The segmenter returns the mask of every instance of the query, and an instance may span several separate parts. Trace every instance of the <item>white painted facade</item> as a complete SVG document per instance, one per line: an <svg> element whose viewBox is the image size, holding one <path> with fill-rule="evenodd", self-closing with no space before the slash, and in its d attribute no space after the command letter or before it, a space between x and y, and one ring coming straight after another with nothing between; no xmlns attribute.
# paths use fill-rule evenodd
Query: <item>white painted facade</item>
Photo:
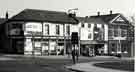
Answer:
<svg viewBox="0 0 135 72"><path fill-rule="evenodd" d="M94 23L93 25L92 23L90 28L88 28L88 23L83 23L85 24L83 29L81 26L80 30L81 28L80 33L80 40L93 40L93 35ZM88 37L90 33L91 35L91 37L89 39Z"/></svg>
<svg viewBox="0 0 135 72"><path fill-rule="evenodd" d="M108 25L104 24L104 35L105 33L104 37L105 41L108 41Z"/></svg>
<svg viewBox="0 0 135 72"><path fill-rule="evenodd" d="M25 46L24 48L25 54L32 54L33 48L32 38L34 37L35 38L39 40L39 41L35 41L34 43L35 47L34 45L35 48L40 48L41 46L42 52L46 52L44 51L49 50L49 52L53 51L54 50L59 50L57 49L61 50L65 47L63 46L65 45L61 46L58 45L56 40L58 40L57 35L59 38L60 39L64 39L64 36L69 37L67 36L71 36L72 32L79 32L79 28L77 24L76 25L66 24L62 24L50 23L46 22L42 23L38 22L27 22L24 27L24 34L26 39L25 42ZM47 30L45 26L48 25L49 25L49 35L48 33L47 35L45 31ZM56 33L56 25L59 25L59 35L57 34ZM67 26L70 26L70 35L67 34ZM34 35L38 32L42 33L41 34L42 35L37 36ZM41 41L43 39L49 39L49 43L48 41ZM36 54L40 54L40 52L35 52ZM42 36L43 33L43 36L46 36L42 38L41 36ZM33 37L32 36L31 32L33 33ZM65 29L65 30L62 29L66 28ZM53 38L48 38L51 37ZM30 36L27 36L28 35ZM45 45L46 44L48 45Z"/></svg>

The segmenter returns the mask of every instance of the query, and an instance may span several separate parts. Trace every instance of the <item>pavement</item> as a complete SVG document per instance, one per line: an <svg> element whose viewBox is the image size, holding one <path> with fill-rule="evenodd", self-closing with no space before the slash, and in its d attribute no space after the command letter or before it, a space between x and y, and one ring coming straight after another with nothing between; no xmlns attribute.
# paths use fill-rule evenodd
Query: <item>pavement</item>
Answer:
<svg viewBox="0 0 135 72"><path fill-rule="evenodd" d="M97 56L93 57L89 58L91 57L86 57L80 56L79 59L88 59L89 60L89 62L78 63L71 65L70 65L66 66L68 65L64 66L64 67L70 70L77 72L130 72L128 71L118 70L105 68L97 67L92 64L99 63L108 62L111 58L112 62L111 60L112 63L113 59L118 60L129 60L134 58L120 58L112 56ZM72 58L67 55L65 56L60 55L62 56L52 56L54 55L48 56L38 56L24 55L10 55L6 54L8 55L2 55L0 58L0 60L4 60L2 61L7 60L13 60L17 59L13 57L18 57L16 58L21 57L23 57L28 58L26 57L31 58L29 57L43 58L53 60L53 58L55 62L56 61L58 60L59 62L59 59L64 59L68 59L68 60ZM108 61L104 61L104 59L106 60ZM64 61L66 60L62 60ZM90 63L90 59L91 61Z"/></svg>
<svg viewBox="0 0 135 72"><path fill-rule="evenodd" d="M12 58L16 57L14 58L20 57L29 58L33 58L33 57L37 58L50 59L72 59L72 56L64 55L50 55L42 56L38 55L40 56L36 55L38 56L28 55L15 55L17 54L13 55L9 54L5 54L1 56L6 57L10 58L8 57ZM79 56L79 59L89 59L90 57Z"/></svg>
<svg viewBox="0 0 135 72"><path fill-rule="evenodd" d="M98 61L100 62L94 61L96 62L92 61L94 62L80 63L79 63L69 66L67 66L65 67L73 71L84 72L129 72L131 71L118 70L114 69L104 68L94 66L94 64L99 63L110 62L108 61ZM119 59L117 57L107 56L97 56L93 58L99 59L97 58L112 58ZM121 60L130 60L134 58L132 58L121 58ZM111 62L112 62L112 61L111 60Z"/></svg>
<svg viewBox="0 0 135 72"><path fill-rule="evenodd" d="M93 64L98 63L103 63L101 62L90 62L86 63L80 63L70 66L65 67L67 68L74 71L85 72L130 72L128 71L116 70L114 69L102 68L94 66L93 65Z"/></svg>
<svg viewBox="0 0 135 72"><path fill-rule="evenodd" d="M0 61L12 60L16 60L14 58L2 57L0 57Z"/></svg>

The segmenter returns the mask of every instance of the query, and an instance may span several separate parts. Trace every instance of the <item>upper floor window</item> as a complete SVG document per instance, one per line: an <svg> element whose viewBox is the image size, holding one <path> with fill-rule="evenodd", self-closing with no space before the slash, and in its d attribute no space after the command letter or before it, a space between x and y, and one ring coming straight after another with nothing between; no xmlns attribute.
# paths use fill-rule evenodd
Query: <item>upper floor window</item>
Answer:
<svg viewBox="0 0 135 72"><path fill-rule="evenodd" d="M91 33L88 34L88 39L91 39Z"/></svg>
<svg viewBox="0 0 135 72"><path fill-rule="evenodd" d="M125 37L127 34L127 30L121 30L121 37Z"/></svg>
<svg viewBox="0 0 135 72"><path fill-rule="evenodd" d="M8 35L12 35L17 36L23 35L23 28L22 24L18 23L13 23L15 24L9 24L8 27Z"/></svg>
<svg viewBox="0 0 135 72"><path fill-rule="evenodd" d="M114 29L114 37L118 37L119 35L119 29Z"/></svg>
<svg viewBox="0 0 135 72"><path fill-rule="evenodd" d="M45 35L49 35L49 24L46 24L45 27Z"/></svg>
<svg viewBox="0 0 135 72"><path fill-rule="evenodd" d="M88 28L91 28L91 24L88 24Z"/></svg>
<svg viewBox="0 0 135 72"><path fill-rule="evenodd" d="M108 34L109 36L113 36L113 29L109 29Z"/></svg>
<svg viewBox="0 0 135 72"><path fill-rule="evenodd" d="M68 26L70 25L66 26L66 29L67 35L70 35L70 26Z"/></svg>
<svg viewBox="0 0 135 72"><path fill-rule="evenodd" d="M56 34L59 35L60 33L60 29L59 25L56 25Z"/></svg>
<svg viewBox="0 0 135 72"><path fill-rule="evenodd" d="M81 23L81 27L84 27L84 23Z"/></svg>
<svg viewBox="0 0 135 72"><path fill-rule="evenodd" d="M102 28L104 28L104 24L102 24Z"/></svg>

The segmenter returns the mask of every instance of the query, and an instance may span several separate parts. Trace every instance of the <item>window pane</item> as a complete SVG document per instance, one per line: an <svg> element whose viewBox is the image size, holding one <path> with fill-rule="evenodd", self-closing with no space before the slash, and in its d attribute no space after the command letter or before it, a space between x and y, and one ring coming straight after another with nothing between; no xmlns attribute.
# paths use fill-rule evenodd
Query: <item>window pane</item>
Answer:
<svg viewBox="0 0 135 72"><path fill-rule="evenodd" d="M45 25L45 35L49 35L49 25Z"/></svg>
<svg viewBox="0 0 135 72"><path fill-rule="evenodd" d="M88 34L88 39L91 39L91 33Z"/></svg>
<svg viewBox="0 0 135 72"><path fill-rule="evenodd" d="M66 29L67 29L66 32L67 30L67 35L70 35L70 26L68 25Z"/></svg>
<svg viewBox="0 0 135 72"><path fill-rule="evenodd" d="M118 37L118 29L114 29L114 36L117 37Z"/></svg>
<svg viewBox="0 0 135 72"><path fill-rule="evenodd" d="M84 23L83 24L82 22L81 27L84 27Z"/></svg>
<svg viewBox="0 0 135 72"><path fill-rule="evenodd" d="M60 34L59 25L56 25L56 34L59 35Z"/></svg>
<svg viewBox="0 0 135 72"><path fill-rule="evenodd" d="M113 30L111 29L109 29L108 35L111 36L113 36Z"/></svg>
<svg viewBox="0 0 135 72"><path fill-rule="evenodd" d="M91 26L91 24L88 24L88 28L92 27Z"/></svg>
<svg viewBox="0 0 135 72"><path fill-rule="evenodd" d="M127 35L127 31L126 30L122 30L121 32L121 36L124 37Z"/></svg>

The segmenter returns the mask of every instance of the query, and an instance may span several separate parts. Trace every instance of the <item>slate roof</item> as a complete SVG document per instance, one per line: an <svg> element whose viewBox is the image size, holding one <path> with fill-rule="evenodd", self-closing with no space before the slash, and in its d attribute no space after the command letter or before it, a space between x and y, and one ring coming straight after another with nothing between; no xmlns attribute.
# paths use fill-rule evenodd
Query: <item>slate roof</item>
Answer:
<svg viewBox="0 0 135 72"><path fill-rule="evenodd" d="M108 23L117 16L121 14L119 13L115 13L117 14L110 14L97 16L89 16L92 18L99 18L105 22Z"/></svg>
<svg viewBox="0 0 135 72"><path fill-rule="evenodd" d="M65 12L52 11L44 10L30 9L26 9L22 11L18 14L12 17L10 20L25 21L32 21L47 22L62 23L67 23L76 24L76 20L72 19L74 18L69 17L67 13Z"/></svg>
<svg viewBox="0 0 135 72"><path fill-rule="evenodd" d="M78 20L82 22L85 22L99 24L109 24L111 20L112 20L119 15L126 21L121 23L126 23L124 24L129 23L127 19L121 14L120 13L116 13L114 14L110 14L97 16L96 14L96 16L82 17L78 17ZM120 23L120 22L119 21L119 23Z"/></svg>
<svg viewBox="0 0 135 72"><path fill-rule="evenodd" d="M91 23L96 24L105 24L105 23L101 18L95 17L97 18L91 17L77 17L77 19L81 22Z"/></svg>

